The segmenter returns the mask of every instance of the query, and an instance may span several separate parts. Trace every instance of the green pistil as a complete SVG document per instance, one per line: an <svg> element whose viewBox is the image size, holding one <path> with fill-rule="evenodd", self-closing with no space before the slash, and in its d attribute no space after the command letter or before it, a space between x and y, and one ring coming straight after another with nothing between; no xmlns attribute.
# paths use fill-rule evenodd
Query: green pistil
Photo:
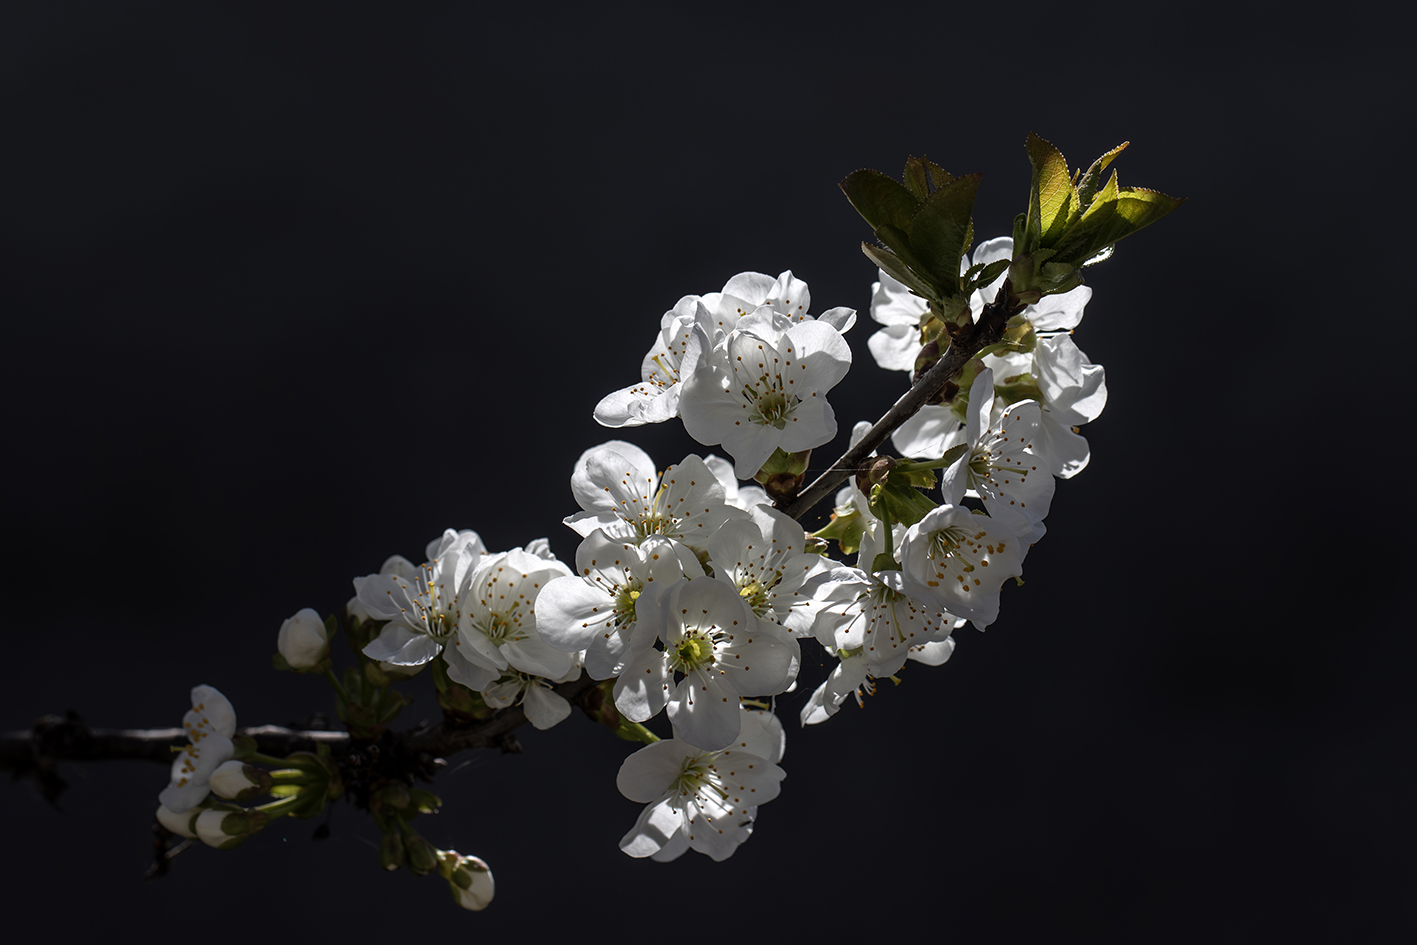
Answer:
<svg viewBox="0 0 1417 945"><path fill-rule="evenodd" d="M615 597L614 608L618 616L619 625L626 626L633 624L636 619L636 603L642 592L633 585L625 585L620 588Z"/></svg>

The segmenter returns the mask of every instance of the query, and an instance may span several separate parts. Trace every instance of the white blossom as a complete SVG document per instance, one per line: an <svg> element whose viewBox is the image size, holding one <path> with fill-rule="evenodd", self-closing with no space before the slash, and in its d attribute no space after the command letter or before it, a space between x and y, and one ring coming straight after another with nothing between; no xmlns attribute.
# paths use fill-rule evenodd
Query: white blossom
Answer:
<svg viewBox="0 0 1417 945"><path fill-rule="evenodd" d="M742 318L724 340L698 359L694 371L686 376L679 409L687 432L703 445L721 445L734 459L736 477L750 480L777 448L792 453L823 445L836 435L836 419L825 396L845 375L851 364L851 351L839 331L824 322L808 321L793 324L765 307ZM707 337L700 340L708 349Z"/></svg>
<svg viewBox="0 0 1417 945"><path fill-rule="evenodd" d="M889 370L913 371L916 359L923 347L920 338L920 320L929 307L927 302L881 269L878 280L872 287L871 317L884 327L868 338L868 347L880 367ZM1081 320L1084 308L1092 293L1090 287L1080 286L1068 292L1047 296L1034 305L1026 306L1021 314L1038 332L1075 328ZM968 260L961 259L962 274L971 264L983 264L1012 258L1013 243L1011 237L1000 237L980 243ZM977 323L986 304L992 302L1007 276L1007 269L991 283L972 291L969 301L970 316Z"/></svg>
<svg viewBox="0 0 1417 945"><path fill-rule="evenodd" d="M609 441L583 453L574 468L571 481L573 495L583 511L567 517L563 522L583 537L600 528L610 537L639 543L654 534L674 539L696 551L701 550L710 535L729 518L742 518L744 513L725 504L723 487L701 458L692 454L660 473L646 452L626 441Z"/></svg>
<svg viewBox="0 0 1417 945"><path fill-rule="evenodd" d="M966 449L954 463L942 472L940 479L944 503L958 506L969 493L981 498L992 519L1006 522L1023 542L1021 554L1047 532L1043 520L1049 510L1056 483L1048 469L1039 467L1044 462L1031 448L1038 433L1041 417L1040 407L1034 400L1023 400L1006 407L996 407L992 369L985 368L976 376L970 391L967 413L968 420L963 441Z"/></svg>
<svg viewBox="0 0 1417 945"><path fill-rule="evenodd" d="M435 658L457 631L459 620L457 597L459 588L470 573L486 556L486 549L476 532L447 530L427 546L428 558L411 579L399 573L402 567L395 566L388 572L354 580L357 595L371 619L387 621L379 636L364 648L363 653L372 659L400 666L419 666Z"/></svg>
<svg viewBox="0 0 1417 945"><path fill-rule="evenodd" d="M661 616L658 600L659 592L682 578L704 575L698 558L678 541L652 534L640 544L610 537L598 528L583 540L576 553L576 575L551 579L535 601L538 632L551 647L572 652L584 650L586 671L594 680L619 676L630 657L649 648L657 637Z"/></svg>
<svg viewBox="0 0 1417 945"><path fill-rule="evenodd" d="M645 722L666 707L680 738L709 751L727 747L739 733L738 704L740 696L777 694L788 688L801 655L797 642L781 628L759 620L745 601L730 586L707 577L681 581L661 594L662 620L660 635L664 650L650 649L632 659L614 685L615 706L628 720Z"/></svg>
<svg viewBox="0 0 1417 945"><path fill-rule="evenodd" d="M236 729L236 720L233 707L227 698L212 686L200 685L193 688L190 693L192 708L184 715L183 728L189 743L175 758L172 765L170 783L159 795L160 804L174 814L183 814L201 803L210 792L209 784L212 773L221 765L232 758L235 749L231 739Z"/></svg>
<svg viewBox="0 0 1417 945"><path fill-rule="evenodd" d="M990 516L976 515L966 508L947 504L934 509L906 531L900 547L904 591L950 613L966 618L977 628L983 630L998 616L1000 587L1008 578L1021 576L1023 541L1007 524Z"/></svg>
<svg viewBox="0 0 1417 945"><path fill-rule="evenodd" d="M537 632L534 604L541 589L550 581L570 574L570 569L558 560L547 560L518 548L496 555L488 556L466 574L456 600L456 634L444 651L449 678L479 692L509 669L535 676L557 679L567 673L577 661L575 654L550 647Z"/></svg>
<svg viewBox="0 0 1417 945"><path fill-rule="evenodd" d="M758 505L770 505L772 501L767 495L766 491L759 485L741 486L731 463L715 454L708 454L703 458L706 465L714 474L724 489L724 499L726 504L739 509L748 510Z"/></svg>
<svg viewBox="0 0 1417 945"><path fill-rule="evenodd" d="M785 744L778 721L769 713L738 709L737 732L721 750L707 751L681 739L676 726L675 737L650 744L625 759L617 777L617 786L626 798L647 805L619 846L629 855L669 862L691 848L720 862L730 856L751 834L758 806L777 798L785 773L777 764Z"/></svg>

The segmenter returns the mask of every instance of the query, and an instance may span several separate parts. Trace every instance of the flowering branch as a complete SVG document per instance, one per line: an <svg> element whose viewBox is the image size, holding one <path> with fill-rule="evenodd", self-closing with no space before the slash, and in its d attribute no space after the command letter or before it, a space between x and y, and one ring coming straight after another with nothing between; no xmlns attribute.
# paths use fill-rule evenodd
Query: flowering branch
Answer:
<svg viewBox="0 0 1417 945"><path fill-rule="evenodd" d="M188 740L188 732L182 728L136 729L90 729L75 712L61 716L42 716L29 731L11 731L0 735L0 769L9 770L17 777L32 775L39 779L46 797L53 802L65 786L54 770L55 761L139 760L169 765ZM464 750L494 748L513 753L521 751L511 734L528 721L525 710L519 705L499 711L484 720L462 723L448 720L433 726L387 735L386 753L421 759L420 767L431 771L439 766L436 759L446 759ZM304 730L272 725L238 728L237 734L251 739L259 754L285 757L296 752L314 752L324 745L341 766L354 751L372 743L354 738L346 731ZM578 679L555 686L554 691L570 702L578 702L596 683L583 673Z"/></svg>
<svg viewBox="0 0 1417 945"><path fill-rule="evenodd" d="M475 748L520 752L514 733L524 722L548 730L574 708L640 747L621 764L615 783L625 798L646 806L619 845L629 856L668 861L692 850L722 861L750 836L759 807L778 796L786 734L771 697L796 687L805 644L822 646L834 668L799 712L802 725L822 724L852 695L859 701L910 661L933 667L948 661L966 621L982 631L998 617L1001 590L1042 535L1056 483L1082 471L1091 454L1077 427L1096 418L1107 400L1103 373L1070 340L1089 296L1080 270L1109 256L1111 245L1174 210L1181 201L1101 177L1120 147L1074 173L1054 146L1032 134L1025 143L1034 172L1027 210L1016 218L1012 234L974 245L972 210L980 174L953 176L931 161L910 157L901 181L866 168L847 175L840 188L877 237L861 249L879 270L870 316L883 327L866 344L881 368L911 372L913 386L822 475L798 493L813 449L833 441L838 421L826 398L853 364L846 339L857 313L842 306L811 315L808 284L792 274L739 273L715 293L685 296L663 318L638 382L603 397L593 413L602 425L618 429L679 418L690 436L733 457L691 455L663 468L633 442L615 439L585 451L572 469L571 491L580 509L562 521L582 538L573 564L557 559L545 537L496 552L474 530L448 530L426 545L421 564L393 554L376 573L354 578L343 636L356 661L336 674L330 647L342 621L307 608L283 622L273 667L325 679L347 731L236 727L235 707L212 685L195 685L181 729L90 730L73 712L0 737L0 767L34 777L51 803L64 788L56 761L126 759L168 763L170 782L157 794L155 874L165 871L175 836L231 850L281 817L314 818L341 796L368 813L380 833L378 865L443 878L459 906L478 911L494 896L491 871L480 859L433 846L413 824L444 802L423 787L454 754ZM426 669L444 718L399 732L388 728L411 699L394 686ZM799 520L854 472L859 489L842 491L830 525L808 536ZM661 739L643 725L663 712L673 733ZM890 436L903 459L870 456ZM831 540L855 565L833 558Z"/></svg>

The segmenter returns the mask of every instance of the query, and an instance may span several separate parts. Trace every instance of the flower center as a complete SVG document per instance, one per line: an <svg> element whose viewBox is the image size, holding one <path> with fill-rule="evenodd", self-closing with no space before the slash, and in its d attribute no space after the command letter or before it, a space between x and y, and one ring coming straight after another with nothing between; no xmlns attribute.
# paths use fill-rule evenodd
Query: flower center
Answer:
<svg viewBox="0 0 1417 945"><path fill-rule="evenodd" d="M686 629L684 636L669 649L669 660L673 669L684 674L688 674L715 663L715 643L710 635L699 629Z"/></svg>
<svg viewBox="0 0 1417 945"><path fill-rule="evenodd" d="M636 604L642 593L641 589L634 583L621 586L614 598L615 622L622 626L629 626L635 623L636 617Z"/></svg>

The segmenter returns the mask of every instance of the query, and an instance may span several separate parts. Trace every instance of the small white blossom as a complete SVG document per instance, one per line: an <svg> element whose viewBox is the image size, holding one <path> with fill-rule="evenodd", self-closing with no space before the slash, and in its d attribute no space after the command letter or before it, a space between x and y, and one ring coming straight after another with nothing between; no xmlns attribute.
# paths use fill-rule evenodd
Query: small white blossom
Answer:
<svg viewBox="0 0 1417 945"><path fill-rule="evenodd" d="M217 689L207 685L198 685L190 692L192 707L183 718L183 728L190 743L177 756L172 764L170 784L158 795L161 805L175 814L183 814L201 803L209 795L211 774L221 765L232 758L235 750L231 737L235 734L236 722L233 706Z"/></svg>
<svg viewBox="0 0 1417 945"><path fill-rule="evenodd" d="M463 908L472 911L480 911L488 906L494 897L495 885L492 873L487 863L478 857L463 855L452 850L438 852L440 874L448 880L454 900Z"/></svg>
<svg viewBox="0 0 1417 945"><path fill-rule="evenodd" d="M739 734L738 705L740 696L776 694L788 689L801 656L797 642L779 627L759 620L745 601L730 586L708 577L681 581L660 595L664 615L660 635L664 650L649 649L631 660L613 687L616 706L627 719L645 722L667 706L670 718L681 738L708 751L724 748Z"/></svg>
<svg viewBox="0 0 1417 945"><path fill-rule="evenodd" d="M575 654L551 648L538 634L534 608L538 594L551 580L571 574L569 568L558 560L547 560L518 548L488 557L467 574L456 600L456 634L444 651L449 677L475 691L481 691L509 669L535 676L559 679L578 663Z"/></svg>
<svg viewBox="0 0 1417 945"><path fill-rule="evenodd" d="M726 505L723 487L701 458L691 454L678 464L667 467L661 475L646 452L626 441L609 441L583 453L572 472L572 492L583 511L566 518L564 523L584 537L600 527L609 537L639 543L653 535L671 538L698 552L711 534L728 519L744 517L743 511Z"/></svg>
<svg viewBox="0 0 1417 945"><path fill-rule="evenodd" d="M1023 541L1022 553L1046 533L1044 522L1056 487L1054 478L1032 448L1042 419L1038 403L1032 400L1023 400L1003 408L996 406L992 369L981 370L971 386L967 412L968 421L963 440L966 450L940 477L944 503L958 506L969 493L981 498L992 519L1006 522Z"/></svg>
<svg viewBox="0 0 1417 945"><path fill-rule="evenodd" d="M679 409L687 432L703 445L721 445L734 459L737 478L750 480L777 448L792 454L828 443L836 434L836 420L825 395L846 375L851 363L851 351L839 331L824 322L808 321L793 324L765 307L743 317L722 342L697 361L694 371L686 376ZM700 338L705 349L709 347L707 338Z"/></svg>
<svg viewBox="0 0 1417 945"><path fill-rule="evenodd" d="M739 709L737 735L720 751L706 751L676 737L648 745L625 759L617 777L617 786L628 799L648 805L619 845L629 855L669 862L691 848L719 862L729 857L751 834L758 806L777 798L785 773L777 764L785 744L779 722L769 713Z"/></svg>
<svg viewBox="0 0 1417 945"><path fill-rule="evenodd" d="M411 579L399 573L400 568L354 580L357 595L371 619L388 621L377 638L362 650L369 658L399 666L419 666L435 658L456 632L459 622L457 592L467 576L486 556L486 549L476 532L448 530L428 545L429 557Z"/></svg>
<svg viewBox="0 0 1417 945"><path fill-rule="evenodd" d="M904 590L911 595L958 616L966 618L977 628L983 630L998 616L1000 587L1008 578L1021 576L1023 542L1008 525L990 516L976 515L966 508L953 505L943 505L928 513L906 531L900 547Z"/></svg>
<svg viewBox="0 0 1417 945"><path fill-rule="evenodd" d="M586 671L594 680L619 676L629 658L651 647L658 634L661 616L658 600L659 592L682 578L700 576L704 573L698 558L681 543L653 534L638 545L628 540L610 538L603 529L596 529L577 547L576 575L551 579L535 601L538 632L551 647L571 652L584 651Z"/></svg>

